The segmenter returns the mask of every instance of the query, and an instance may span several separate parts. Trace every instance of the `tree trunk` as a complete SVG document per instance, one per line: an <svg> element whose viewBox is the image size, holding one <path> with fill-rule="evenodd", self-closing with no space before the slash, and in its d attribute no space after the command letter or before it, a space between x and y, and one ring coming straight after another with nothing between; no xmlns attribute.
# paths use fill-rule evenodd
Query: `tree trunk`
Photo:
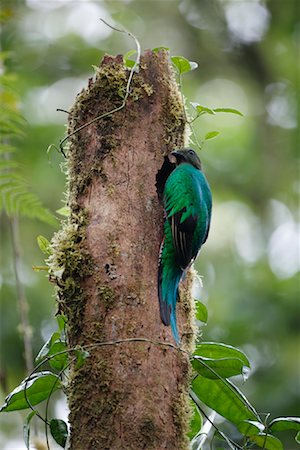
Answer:
<svg viewBox="0 0 300 450"><path fill-rule="evenodd" d="M160 322L157 289L157 270L159 250L163 232L163 209L157 194L156 181L160 185L165 173L160 171L166 155L175 148L184 146L185 117L181 97L165 51L154 53L148 50L141 59L139 72L134 74L125 108L93 123L71 137L67 156L68 172L68 203L71 209L71 217L53 239L52 274L58 286L59 309L67 316L68 323L67 334L70 347L80 346L89 350L90 355L79 369L73 364L67 390L70 413L69 419L71 428L70 450L186 449L189 414L188 388L190 375L188 353L193 346L192 309L189 291L190 280L185 281L178 307L178 326L182 336L181 349L176 348L170 329ZM105 56L94 78L89 80L88 88L79 94L70 113L69 132L73 131L90 120L121 105L130 71L123 66L123 58Z"/></svg>

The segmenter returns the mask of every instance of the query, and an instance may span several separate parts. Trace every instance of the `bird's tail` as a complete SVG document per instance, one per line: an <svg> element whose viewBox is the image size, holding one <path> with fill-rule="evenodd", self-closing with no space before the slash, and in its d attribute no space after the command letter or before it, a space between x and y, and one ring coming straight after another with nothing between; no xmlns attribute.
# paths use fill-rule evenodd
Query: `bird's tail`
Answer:
<svg viewBox="0 0 300 450"><path fill-rule="evenodd" d="M177 327L176 314L176 306L178 295L178 288L183 272L179 267L173 267L166 262L165 260L165 264L162 263L162 259L161 256L159 260L158 277L158 293L160 309L160 314L163 324L167 326L171 325L172 334L177 345L179 344L180 340ZM162 255L162 249L161 252Z"/></svg>

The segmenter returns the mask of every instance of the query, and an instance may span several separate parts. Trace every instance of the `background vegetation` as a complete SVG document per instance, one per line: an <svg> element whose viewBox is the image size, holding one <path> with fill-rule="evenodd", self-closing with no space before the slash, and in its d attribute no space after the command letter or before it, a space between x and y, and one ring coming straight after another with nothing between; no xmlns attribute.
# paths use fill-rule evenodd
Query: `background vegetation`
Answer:
<svg viewBox="0 0 300 450"><path fill-rule="evenodd" d="M65 178L59 167L64 158L52 151L48 162L46 151L49 144L56 143L64 135L66 116L55 108L68 109L102 57L104 53L125 53L134 46L128 37L114 32L100 22L99 17L122 24L137 36L143 48L169 47L172 55L183 55L190 60L198 62L200 68L184 76L183 92L188 99L210 107L228 106L241 110L246 117L219 114L215 116L206 115L198 121L196 127L199 139L212 130L219 130L222 134L206 143L200 155L213 192L214 204L211 234L195 266L203 279L204 288L196 288L195 295L207 304L209 315L208 324L203 331L205 340L225 342L243 349L250 359L253 370L243 389L260 414L299 416L299 285L295 276L299 270L299 241L297 222L299 190L297 151L300 145L296 131L299 96L299 77L296 48L300 31L299 7L297 0L243 1L236 0L94 1L40 0L2 1L2 18L1 51L7 53L6 70L17 77L8 86L20 100L20 108L25 119L24 136L14 142L18 149L15 158L21 166L22 174L42 200L44 205L54 213L62 206ZM10 229L6 214L1 215L1 400L26 376L13 265ZM29 312L35 355L55 327L54 315L56 310L53 290L43 272L34 272L31 266L43 264L43 257L36 243L36 237L41 234L50 239L56 227L24 217L21 221L22 277L30 307ZM21 439L23 415L19 413L5 413L0 416L0 440L5 442L3 450L25 449ZM58 400L55 406L61 418L65 414L62 400ZM295 444L286 437L286 449L293 450Z"/></svg>

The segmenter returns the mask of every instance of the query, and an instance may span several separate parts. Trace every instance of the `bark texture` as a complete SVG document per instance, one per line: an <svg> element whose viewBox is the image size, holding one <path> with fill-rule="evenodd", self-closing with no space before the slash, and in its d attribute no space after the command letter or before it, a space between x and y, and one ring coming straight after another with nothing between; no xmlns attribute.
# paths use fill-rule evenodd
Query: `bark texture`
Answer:
<svg viewBox="0 0 300 450"><path fill-rule="evenodd" d="M71 209L71 217L53 239L53 254L51 258L52 276L57 283L60 310L68 317L68 338L70 347L95 345L81 368L73 367L67 393L70 410L71 437L69 446L73 450L188 449L186 434L189 417L188 397L189 365L187 354L175 348L159 345L158 341L174 343L170 328L163 325L160 320L157 293L157 264L163 224L163 209L157 196L156 179L165 157L176 147L184 146L185 119L182 101L166 52L155 53L148 51L142 56L139 72L134 75L126 107L108 117L101 119L71 137L67 158L69 182L68 203ZM93 118L119 106L125 94L129 71L124 67L122 57L105 56L94 78L89 81L88 88L79 94L70 113L69 133ZM182 339L181 347L189 351L193 345L190 295L188 279L182 289L178 310L178 324ZM116 341L130 338L146 338L154 342L122 342L103 346L96 343Z"/></svg>

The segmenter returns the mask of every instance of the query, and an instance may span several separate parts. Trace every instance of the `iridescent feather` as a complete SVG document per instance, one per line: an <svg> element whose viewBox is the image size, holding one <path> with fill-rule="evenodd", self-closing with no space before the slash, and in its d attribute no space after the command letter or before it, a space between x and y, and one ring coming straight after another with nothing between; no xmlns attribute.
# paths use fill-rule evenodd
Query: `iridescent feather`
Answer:
<svg viewBox="0 0 300 450"><path fill-rule="evenodd" d="M182 149L171 153L175 156L177 165L166 181L164 189L163 200L166 216L164 226L164 239L161 245L158 274L158 291L161 321L166 325L171 325L172 332L177 345L180 341L176 319L176 306L178 295L178 286L184 274L196 257L201 247L207 239L210 225L212 201L210 188L201 169L201 162L194 150L190 149Z"/></svg>

